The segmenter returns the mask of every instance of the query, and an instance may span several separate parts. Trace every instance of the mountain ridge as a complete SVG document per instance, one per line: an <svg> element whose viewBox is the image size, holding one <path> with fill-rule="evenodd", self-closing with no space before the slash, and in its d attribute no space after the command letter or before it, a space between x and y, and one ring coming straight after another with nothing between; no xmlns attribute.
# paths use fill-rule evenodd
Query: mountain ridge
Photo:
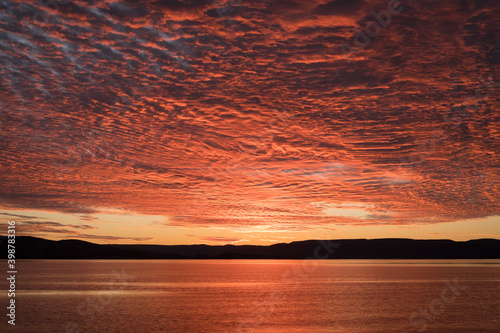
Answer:
<svg viewBox="0 0 500 333"><path fill-rule="evenodd" d="M185 245L116 244L98 244L76 239L68 239L56 241L30 236L16 236L16 259L301 259L310 258L333 259L500 259L500 240L490 238L486 238L463 241L456 241L445 239L419 239L397 238L356 239L316 240L295 241L288 243L278 243L270 245L209 245L205 244ZM6 236L0 236L1 258L7 259L7 247Z"/></svg>

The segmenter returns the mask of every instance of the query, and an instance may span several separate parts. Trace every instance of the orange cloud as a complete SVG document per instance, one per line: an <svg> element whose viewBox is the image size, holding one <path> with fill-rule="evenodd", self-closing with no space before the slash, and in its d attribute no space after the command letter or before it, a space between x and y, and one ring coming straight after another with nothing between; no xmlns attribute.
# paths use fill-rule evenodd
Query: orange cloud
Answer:
<svg viewBox="0 0 500 333"><path fill-rule="evenodd" d="M9 1L3 16L1 52L0 209L33 209L89 215L107 208L119 208L125 211L166 216L171 226L243 226L268 225L288 231L335 224L370 225L406 225L455 221L496 215L500 211L499 160L498 74L499 46L496 36L499 4L493 1L470 2L442 1L429 5L413 2L375 37L351 64L345 60L338 46L352 38L356 29L373 20L369 11L383 9L387 1L324 2L296 1L293 6L245 0L221 16L212 2L163 1L140 3L119 2L90 4L81 0L69 3L53 13L39 4L35 7ZM345 203L365 204L363 216L325 213L325 207L339 207ZM32 232L63 232L81 237L74 226L29 224ZM47 23L34 22L34 12L49 14Z"/></svg>

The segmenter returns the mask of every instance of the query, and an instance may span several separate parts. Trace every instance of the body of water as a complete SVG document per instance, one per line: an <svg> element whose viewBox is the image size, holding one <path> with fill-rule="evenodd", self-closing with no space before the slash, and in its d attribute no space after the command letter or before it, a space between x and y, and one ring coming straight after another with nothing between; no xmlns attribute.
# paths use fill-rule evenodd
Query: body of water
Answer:
<svg viewBox="0 0 500 333"><path fill-rule="evenodd" d="M208 332L288 332L347 332L351 333L372 332L500 332L500 260L31 260L19 261L16 285L16 327L8 326L6 314L0 327L7 327L1 331L24 332ZM3 304L9 305L6 291L2 296Z"/></svg>

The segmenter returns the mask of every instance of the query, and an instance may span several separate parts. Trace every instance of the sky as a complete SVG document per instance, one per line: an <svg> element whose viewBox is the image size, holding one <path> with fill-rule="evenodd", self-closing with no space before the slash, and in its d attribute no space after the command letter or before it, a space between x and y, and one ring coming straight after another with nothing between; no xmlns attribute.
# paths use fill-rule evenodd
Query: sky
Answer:
<svg viewBox="0 0 500 333"><path fill-rule="evenodd" d="M381 238L454 239L500 238L500 64L500 4L497 0L389 1L370 0L262 1L239 0L75 1L24 2L1 0L0 5L0 225L6 235L7 221L16 220L17 235L29 235L55 240L73 238L99 243L196 244L268 244L309 239Z"/></svg>

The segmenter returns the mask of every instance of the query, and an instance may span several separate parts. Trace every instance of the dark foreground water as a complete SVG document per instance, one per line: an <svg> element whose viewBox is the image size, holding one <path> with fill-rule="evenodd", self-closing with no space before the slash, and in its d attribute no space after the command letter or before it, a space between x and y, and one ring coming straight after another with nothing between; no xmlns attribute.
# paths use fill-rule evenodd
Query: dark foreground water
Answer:
<svg viewBox="0 0 500 333"><path fill-rule="evenodd" d="M500 260L324 260L181 260L35 260L18 262L16 301L16 327L8 326L5 306L0 331L5 332L237 332L403 332L500 332ZM0 299L6 307L8 300L6 286Z"/></svg>

